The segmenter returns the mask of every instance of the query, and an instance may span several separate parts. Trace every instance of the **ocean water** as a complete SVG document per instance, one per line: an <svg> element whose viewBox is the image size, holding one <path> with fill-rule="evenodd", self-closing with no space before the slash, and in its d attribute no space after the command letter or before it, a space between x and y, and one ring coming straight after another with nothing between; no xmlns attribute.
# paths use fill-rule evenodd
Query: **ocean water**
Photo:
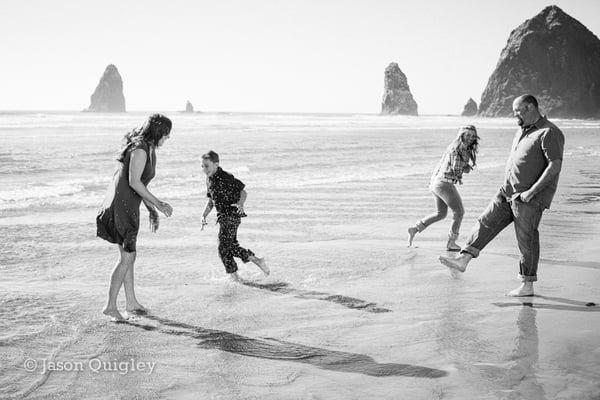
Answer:
<svg viewBox="0 0 600 400"><path fill-rule="evenodd" d="M95 216L115 166L115 159L123 134L142 122L147 114L29 113L0 113L0 344L0 398L64 398L195 398L199 392L210 398L484 398L589 398L600 393L600 341L591 332L600 328L598 313L539 306L511 307L488 292L497 285L513 284L518 254L513 232L508 228L486 249L487 263L499 266L455 278L435 262L449 227L449 218L418 235L415 249L405 249L405 228L433 210L433 201L427 189L430 173L461 124L474 123L482 139L477 169L465 177L460 190L466 211L462 240L501 182L505 162L516 126L512 119L470 119L443 116L389 117L370 115L266 114L219 113L209 114L169 114L175 124L170 138L158 152L157 174L149 190L175 208L172 218L162 218L159 231L152 235L141 223L136 270L138 297L153 313L126 324L111 324L101 314L110 273L117 256L115 247L95 237ZM542 244L541 281L547 268L546 293L582 309L580 294L599 301L600 239L600 121L557 120L567 139L558 193L550 211L545 212L540 230ZM205 178L200 167L200 156L210 148L220 153L222 166L246 183L249 195L239 237L243 245L266 257L274 273L266 280L250 265L239 267L247 285L229 284L216 253L216 226L200 231L200 219L205 203ZM92 371L89 360L121 363L133 359L157 363L154 372ZM43 362L83 363L80 371L51 371L42 369ZM556 324L572 319L581 328L576 335ZM24 365L29 359L38 363L32 372ZM542 332L554 331L547 342ZM561 355L574 362L557 362Z"/></svg>

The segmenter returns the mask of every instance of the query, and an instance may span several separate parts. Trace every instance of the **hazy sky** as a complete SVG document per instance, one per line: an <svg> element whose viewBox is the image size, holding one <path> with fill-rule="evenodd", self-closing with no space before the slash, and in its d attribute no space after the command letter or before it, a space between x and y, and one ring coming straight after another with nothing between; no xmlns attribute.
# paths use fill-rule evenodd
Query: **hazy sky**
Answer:
<svg viewBox="0 0 600 400"><path fill-rule="evenodd" d="M383 72L389 62L397 62L404 73L422 114L459 114L469 96L478 101L511 31L550 4L556 4L596 34L600 35L600 0L578 0L547 2L535 0L466 1L334 0L269 1L187 0L102 1L0 0L0 110L79 110L88 106L90 96L107 64L114 63L123 76L127 110L166 111L183 109L188 98L198 110L211 111L341 112L379 113L383 90Z"/></svg>

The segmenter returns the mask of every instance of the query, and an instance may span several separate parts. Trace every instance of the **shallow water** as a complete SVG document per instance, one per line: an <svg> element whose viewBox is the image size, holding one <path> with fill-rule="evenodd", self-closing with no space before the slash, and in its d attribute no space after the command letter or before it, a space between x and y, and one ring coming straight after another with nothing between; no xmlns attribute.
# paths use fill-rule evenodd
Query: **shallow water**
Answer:
<svg viewBox="0 0 600 400"><path fill-rule="evenodd" d="M556 121L566 135L564 167L552 209L544 214L540 230L542 249L539 287L543 296L523 303L502 297L504 290L516 285L517 251L512 229L505 229L467 273L457 277L438 265L436 259L451 221L442 221L418 236L415 249L404 248L405 228L434 209L427 187L430 173L459 126L470 121L453 117L400 118L352 115L173 114L174 128L171 138L158 153L157 175L149 189L174 206L174 217L163 220L156 235L141 229L136 269L138 296L153 312L124 324L108 324L100 313L116 249L95 237L94 217L114 168L114 159L122 134L142 121L145 114L105 115L56 113L0 114L0 134L5 144L0 156L0 398L88 397L197 398L197 392L211 398L592 398L600 392L599 308L585 304L599 301L600 248L600 121ZM274 275L265 281L251 265L239 267L246 285L229 284L216 253L216 226L199 231L206 190L198 158L210 148L220 153L223 167L245 181L249 195L239 241L267 259ZM501 182L505 160L515 128L513 120L473 120L483 138L478 167L459 189L466 209L463 230L466 234ZM156 362L154 372L111 369L93 371L90 361L123 362ZM59 361L82 369L75 371L50 371L43 368ZM30 358L38 363L32 372L24 365Z"/></svg>

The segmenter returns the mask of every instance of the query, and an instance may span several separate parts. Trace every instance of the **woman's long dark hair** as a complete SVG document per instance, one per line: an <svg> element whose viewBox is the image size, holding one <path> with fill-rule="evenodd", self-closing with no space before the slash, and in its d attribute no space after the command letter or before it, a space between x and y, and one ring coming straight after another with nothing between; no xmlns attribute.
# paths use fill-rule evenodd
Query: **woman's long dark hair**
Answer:
<svg viewBox="0 0 600 400"><path fill-rule="evenodd" d="M458 135L454 141L450 145L449 149L458 152L458 154L461 154L461 149L468 154L468 160L463 160L470 163L472 167L476 166L476 159L478 151L479 143L479 137L476 130L475 126L471 125L466 125L459 129ZM470 144L466 144L466 134L470 131L476 133L476 138L474 142Z"/></svg>
<svg viewBox="0 0 600 400"><path fill-rule="evenodd" d="M117 160L121 162L125 161L126 154L132 145L141 143L143 141L151 145L156 147L162 137L168 135L172 127L172 123L170 119L161 114L151 114L141 127L136 128L124 135L120 152Z"/></svg>

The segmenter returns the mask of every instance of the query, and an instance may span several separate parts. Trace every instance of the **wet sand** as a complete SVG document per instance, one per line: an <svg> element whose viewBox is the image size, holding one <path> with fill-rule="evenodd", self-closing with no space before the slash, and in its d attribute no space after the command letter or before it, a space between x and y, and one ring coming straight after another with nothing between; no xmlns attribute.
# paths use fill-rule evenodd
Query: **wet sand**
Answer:
<svg viewBox="0 0 600 400"><path fill-rule="evenodd" d="M279 244L277 251L266 251L274 276L262 280L258 269L244 265L240 270L248 284L229 283L222 274L215 254L204 263L197 262L197 249L190 245L174 262L164 258L168 246L147 251L138 261L138 295L152 312L119 324L109 322L99 314L97 298L103 298L105 289L102 280L82 291L73 278L58 279L70 298L78 297L73 324L80 326L76 334L52 353L51 362L82 362L83 371L21 371L21 377L30 381L29 398L56 396L67 398L195 398L199 393L205 398L337 398L341 399L380 398L528 398L591 398L598 393L600 362L600 307L585 304L600 303L600 270L553 263L541 264L541 281L535 287L539 294L532 298L507 298L504 293L518 284L514 257L485 253L462 274L450 271L436 262L440 241L422 240L411 250L391 240L338 240L320 242ZM91 371L97 361L118 363L155 363L154 371L109 370ZM17 366L27 358L48 358L48 354L31 354L25 349L10 360ZM322 274L304 277L303 265L320 263ZM55 300L69 303L57 289ZM258 243L254 247L268 249L268 243ZM101 259L103 248L96 248L95 255ZM322 254L334 256L324 261Z"/></svg>

